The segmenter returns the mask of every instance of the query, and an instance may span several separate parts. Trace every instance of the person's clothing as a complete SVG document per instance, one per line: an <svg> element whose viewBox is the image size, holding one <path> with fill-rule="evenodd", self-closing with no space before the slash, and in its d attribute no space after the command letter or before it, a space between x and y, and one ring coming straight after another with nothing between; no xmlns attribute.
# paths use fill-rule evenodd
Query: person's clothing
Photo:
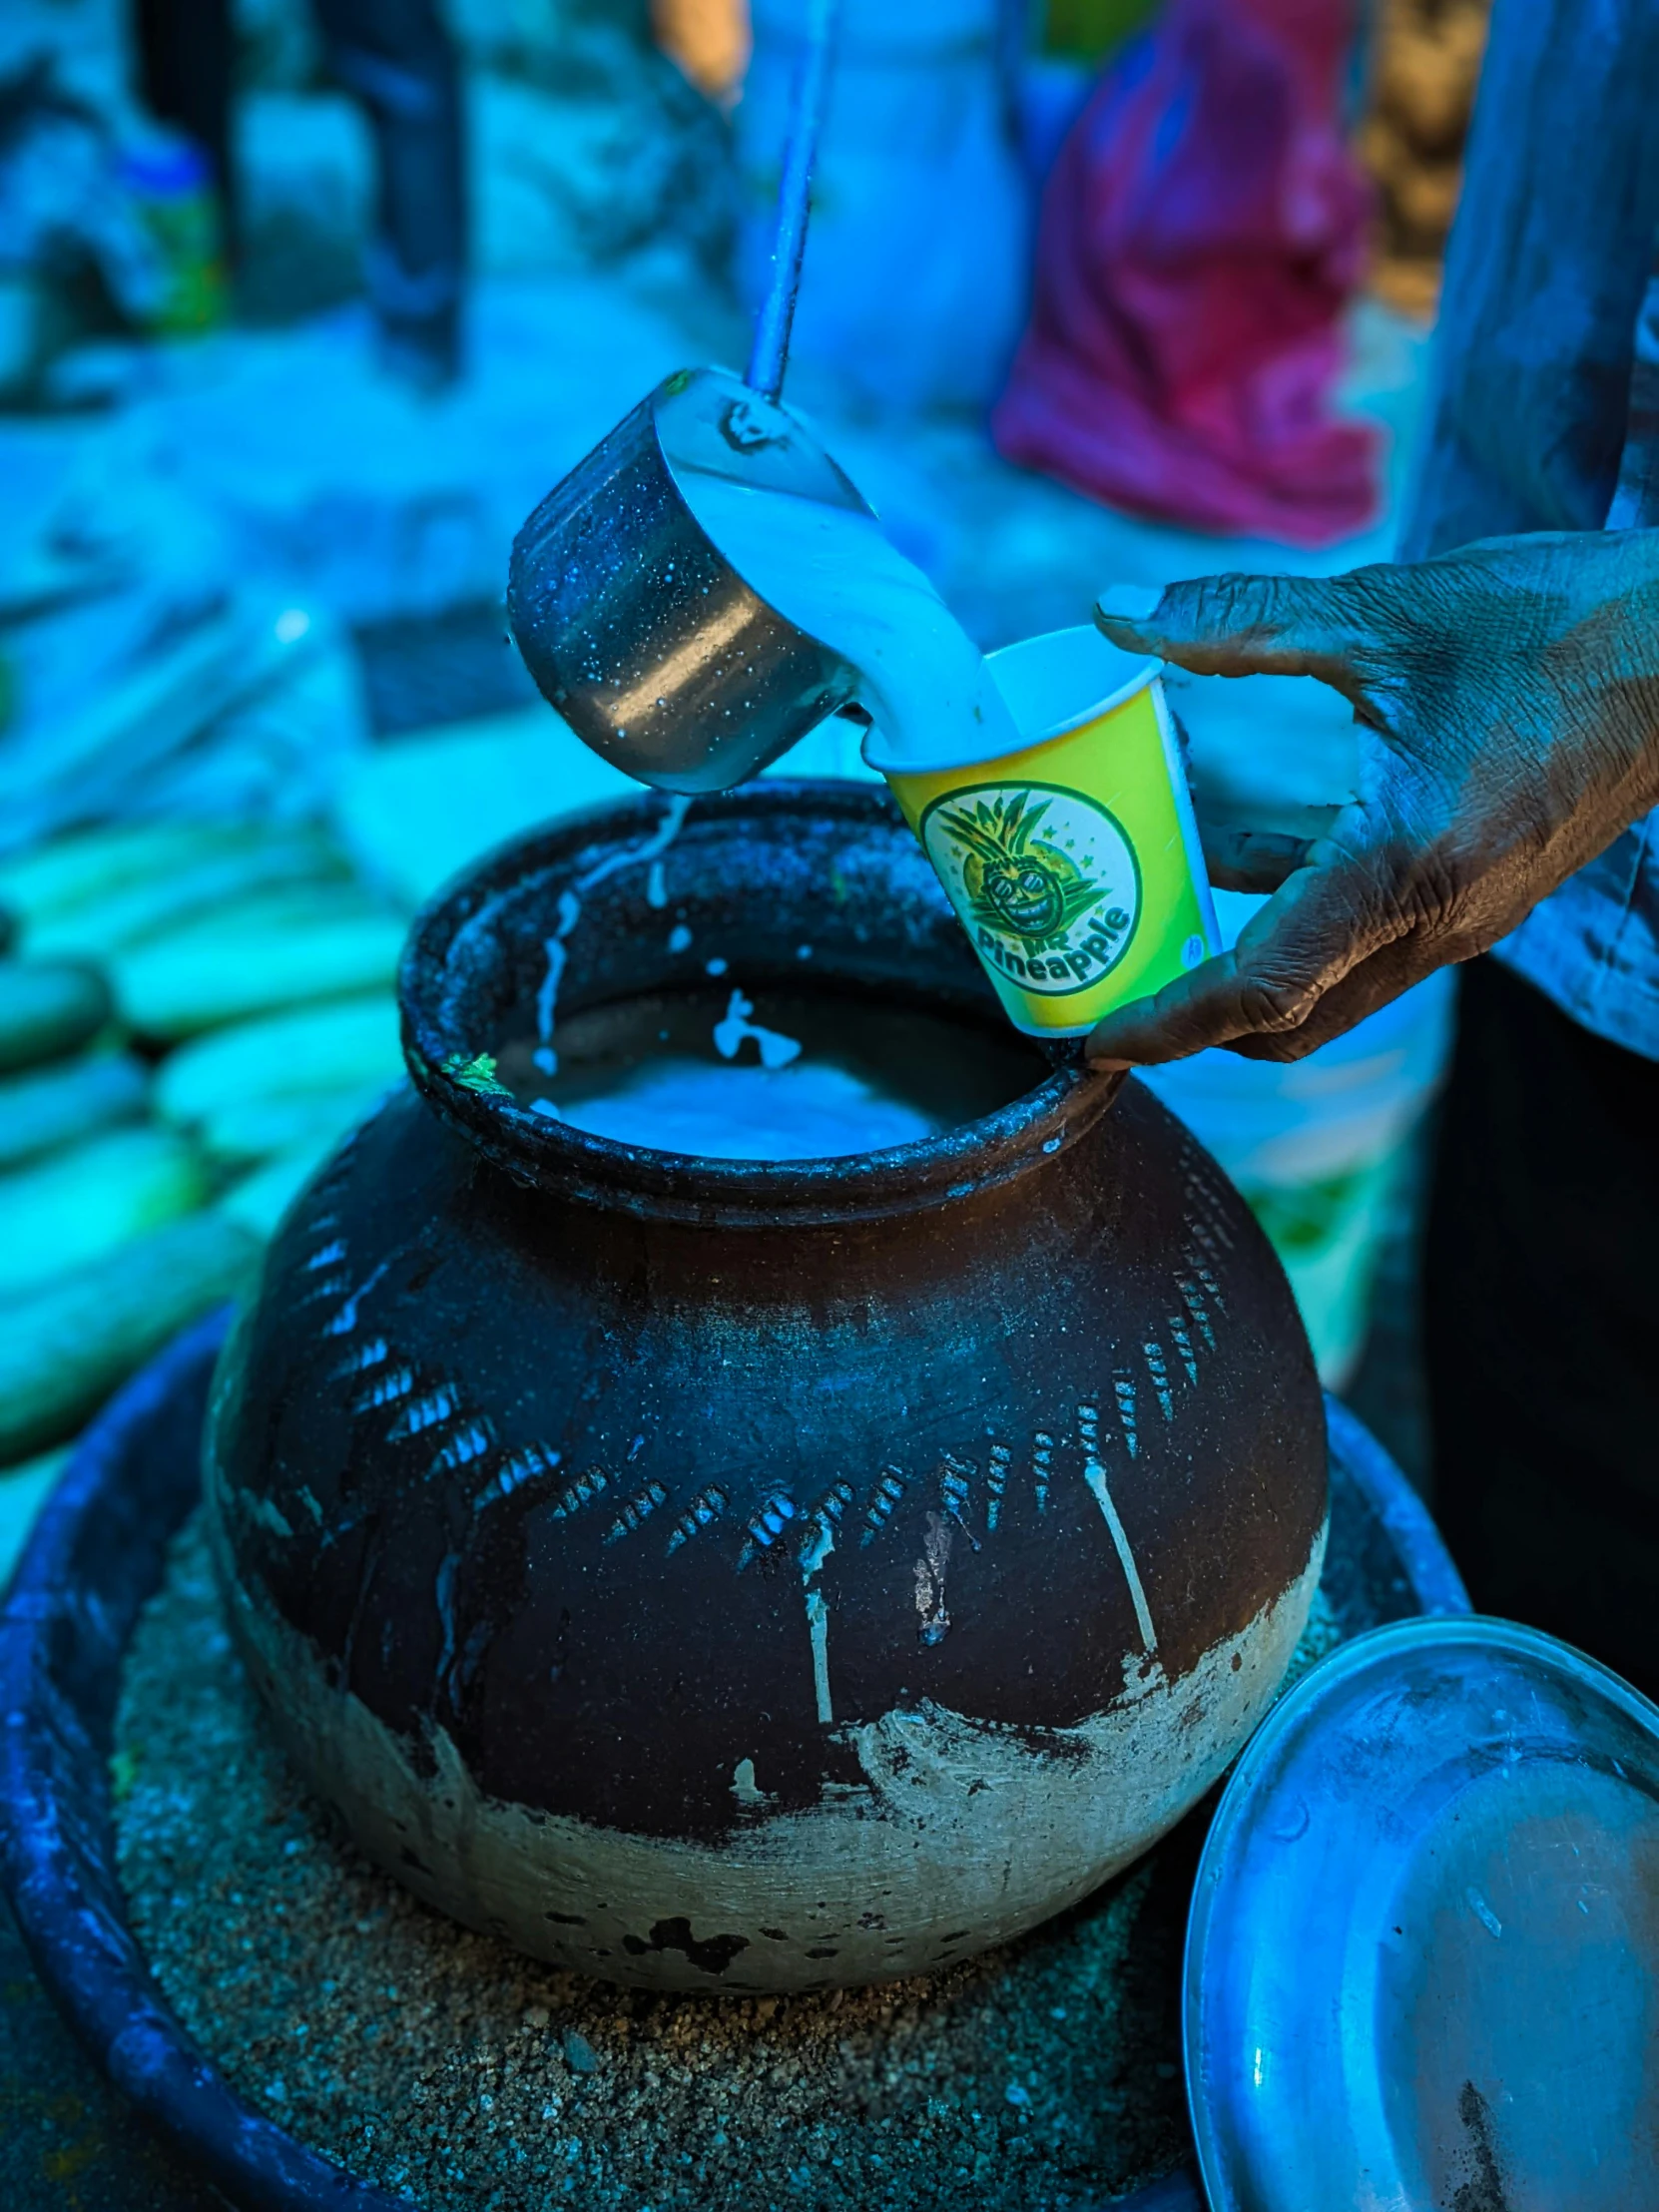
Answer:
<svg viewBox="0 0 1659 2212"><path fill-rule="evenodd" d="M456 51L433 0L312 0L330 74L363 106L375 136L378 174L377 219L365 271L369 296L391 364L417 381L441 384L458 369L466 242L466 208L460 83Z"/></svg>
<svg viewBox="0 0 1659 2212"><path fill-rule="evenodd" d="M1448 251L1428 431L1398 557L1416 560L1480 538L1519 533L1659 525L1659 368L1634 368L1637 328L1659 227L1659 132L1651 127L1655 85L1659 87L1659 6L1652 0L1497 0L1465 164L1465 189ZM1542 903L1496 951L1588 1030L1659 1060L1659 817L1648 817Z"/></svg>
<svg viewBox="0 0 1659 2212"><path fill-rule="evenodd" d="M1461 970L1458 1040L1443 1104L1424 1265L1424 1329L1435 1451L1434 1512L1478 1609L1536 1624L1605 1661L1651 1696L1659 1695L1659 1065L1590 1033L1510 969L1488 957Z"/></svg>
<svg viewBox="0 0 1659 2212"><path fill-rule="evenodd" d="M389 365L420 385L442 384L458 370L467 233L461 90L456 49L433 0L313 0L327 71L364 109L375 140L377 175L376 222L366 256L365 282ZM235 247L236 178L231 153L232 51L231 12L226 0L135 0L142 94L152 113L175 124L210 152L218 170Z"/></svg>
<svg viewBox="0 0 1659 2212"><path fill-rule="evenodd" d="M209 155L223 207L227 238L235 246L238 180L232 155L231 98L235 40L230 0L191 0L187 8L171 0L135 0L134 19L137 72L142 102L154 117L177 128Z"/></svg>

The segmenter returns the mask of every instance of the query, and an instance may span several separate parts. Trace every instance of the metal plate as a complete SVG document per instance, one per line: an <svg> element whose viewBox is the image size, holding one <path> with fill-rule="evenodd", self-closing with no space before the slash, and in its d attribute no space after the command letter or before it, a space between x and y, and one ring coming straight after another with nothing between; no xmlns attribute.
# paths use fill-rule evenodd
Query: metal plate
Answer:
<svg viewBox="0 0 1659 2212"><path fill-rule="evenodd" d="M1659 1711L1615 1675L1544 1634L1471 1616L1398 1622L1353 1641L1315 1670L1266 1721L1234 1773L1205 1846L1189 1925L1184 2021L1189 2091L1202 2172L1217 2212L1659 2212Z"/></svg>

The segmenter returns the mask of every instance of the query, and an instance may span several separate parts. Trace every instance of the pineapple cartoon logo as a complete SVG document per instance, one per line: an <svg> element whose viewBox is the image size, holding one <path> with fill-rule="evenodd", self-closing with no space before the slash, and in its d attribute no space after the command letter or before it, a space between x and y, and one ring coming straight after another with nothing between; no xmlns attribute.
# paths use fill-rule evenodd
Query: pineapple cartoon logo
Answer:
<svg viewBox="0 0 1659 2212"><path fill-rule="evenodd" d="M1049 995L1090 989L1117 963L1132 939L1140 907L1140 873L1130 843L1110 812L1084 795L1064 788L1023 785L976 787L934 802L921 819L921 840L982 955L1022 988Z"/></svg>

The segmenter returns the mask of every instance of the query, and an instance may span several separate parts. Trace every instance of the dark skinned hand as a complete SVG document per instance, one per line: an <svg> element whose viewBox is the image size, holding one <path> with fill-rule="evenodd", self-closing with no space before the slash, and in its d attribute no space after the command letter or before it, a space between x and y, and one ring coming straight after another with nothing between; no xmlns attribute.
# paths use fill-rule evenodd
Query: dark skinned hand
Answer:
<svg viewBox="0 0 1659 2212"><path fill-rule="evenodd" d="M1445 963L1470 959L1505 934L1545 895L1659 802L1659 532L1541 534L1484 541L1417 565L1377 565L1327 579L1222 575L1150 592L1106 593L1096 617L1111 643L1205 676L1292 675L1320 679L1353 702L1365 756L1359 793L1311 842L1228 830L1238 863L1220 878L1246 888L1279 887L1229 952L1103 1019L1087 1043L1090 1060L1115 1065L1168 1061L1216 1044L1272 1061L1300 1058Z"/></svg>

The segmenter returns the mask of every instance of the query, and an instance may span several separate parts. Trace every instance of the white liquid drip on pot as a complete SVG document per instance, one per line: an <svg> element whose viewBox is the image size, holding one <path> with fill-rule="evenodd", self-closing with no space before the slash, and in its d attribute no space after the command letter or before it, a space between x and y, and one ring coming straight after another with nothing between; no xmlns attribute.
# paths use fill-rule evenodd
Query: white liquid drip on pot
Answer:
<svg viewBox="0 0 1659 2212"><path fill-rule="evenodd" d="M640 862L650 862L647 894L652 904L667 903L663 890L661 856L682 829L691 803L688 797L676 796L669 800L659 829L640 844L611 854L580 877L574 887L560 894L557 932L543 943L547 966L535 1001L539 1042L533 1057L536 1066L545 1074L556 1073L558 1062L554 1041L558 993L567 959L566 943L580 918L582 896L622 869Z"/></svg>
<svg viewBox="0 0 1659 2212"><path fill-rule="evenodd" d="M828 646L858 672L858 700L873 717L892 755L918 762L991 758L1018 750L1019 734L985 661L923 573L894 548L873 516L785 493L759 489L702 470L683 467L675 478L700 526L752 589L791 623Z"/></svg>

